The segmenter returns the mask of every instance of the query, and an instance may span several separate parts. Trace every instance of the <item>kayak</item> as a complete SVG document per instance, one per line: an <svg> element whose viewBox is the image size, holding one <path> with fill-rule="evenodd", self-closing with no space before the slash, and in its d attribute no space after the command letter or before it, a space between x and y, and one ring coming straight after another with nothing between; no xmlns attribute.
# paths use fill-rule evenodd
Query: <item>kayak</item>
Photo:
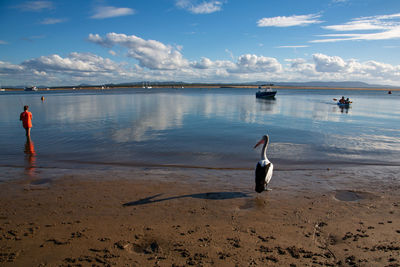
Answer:
<svg viewBox="0 0 400 267"><path fill-rule="evenodd" d="M351 103L343 103L337 102L337 105L340 107L349 107Z"/></svg>

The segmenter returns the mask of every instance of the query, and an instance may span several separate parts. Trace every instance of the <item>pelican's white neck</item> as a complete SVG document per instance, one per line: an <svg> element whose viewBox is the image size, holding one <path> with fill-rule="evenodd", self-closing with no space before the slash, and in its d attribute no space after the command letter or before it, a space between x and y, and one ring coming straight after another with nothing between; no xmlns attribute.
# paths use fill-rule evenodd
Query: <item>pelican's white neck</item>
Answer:
<svg viewBox="0 0 400 267"><path fill-rule="evenodd" d="M264 143L261 153L261 158L262 160L266 160L267 159L266 152L268 146L269 140L269 138L267 137Z"/></svg>

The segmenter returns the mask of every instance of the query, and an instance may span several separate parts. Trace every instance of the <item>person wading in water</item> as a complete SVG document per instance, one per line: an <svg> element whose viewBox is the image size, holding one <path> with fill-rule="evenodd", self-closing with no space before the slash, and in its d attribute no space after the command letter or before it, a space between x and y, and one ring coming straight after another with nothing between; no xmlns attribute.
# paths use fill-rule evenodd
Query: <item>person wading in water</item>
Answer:
<svg viewBox="0 0 400 267"><path fill-rule="evenodd" d="M23 111L20 115L20 119L22 122L22 124L25 129L26 133L26 137L29 138L30 138L30 131L32 127L32 114L33 113L29 112L29 106L25 105L24 108L24 113Z"/></svg>

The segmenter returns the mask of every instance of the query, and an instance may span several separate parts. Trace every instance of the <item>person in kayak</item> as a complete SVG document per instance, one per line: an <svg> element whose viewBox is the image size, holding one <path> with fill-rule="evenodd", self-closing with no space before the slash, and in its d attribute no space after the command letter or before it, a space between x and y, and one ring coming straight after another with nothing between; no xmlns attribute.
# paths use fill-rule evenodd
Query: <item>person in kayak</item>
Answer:
<svg viewBox="0 0 400 267"><path fill-rule="evenodd" d="M346 102L345 98L344 97L343 95L342 97L339 101L340 104L345 104Z"/></svg>
<svg viewBox="0 0 400 267"><path fill-rule="evenodd" d="M30 131L32 127L32 114L29 110L29 106L25 105L24 108L24 113L23 111L20 115L20 120L22 121L22 125L24 128L26 132L26 137L29 138L30 138Z"/></svg>

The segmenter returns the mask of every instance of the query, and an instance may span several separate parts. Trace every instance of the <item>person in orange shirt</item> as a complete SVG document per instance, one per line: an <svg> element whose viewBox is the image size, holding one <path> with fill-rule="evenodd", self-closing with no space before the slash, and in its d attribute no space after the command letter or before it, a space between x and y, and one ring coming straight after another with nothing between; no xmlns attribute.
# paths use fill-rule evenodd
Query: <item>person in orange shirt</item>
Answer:
<svg viewBox="0 0 400 267"><path fill-rule="evenodd" d="M26 131L26 134L27 138L30 138L30 131L32 127L32 114L33 113L29 112L29 106L25 105L24 108L24 113L23 111L20 115L20 119L22 122L22 124Z"/></svg>

